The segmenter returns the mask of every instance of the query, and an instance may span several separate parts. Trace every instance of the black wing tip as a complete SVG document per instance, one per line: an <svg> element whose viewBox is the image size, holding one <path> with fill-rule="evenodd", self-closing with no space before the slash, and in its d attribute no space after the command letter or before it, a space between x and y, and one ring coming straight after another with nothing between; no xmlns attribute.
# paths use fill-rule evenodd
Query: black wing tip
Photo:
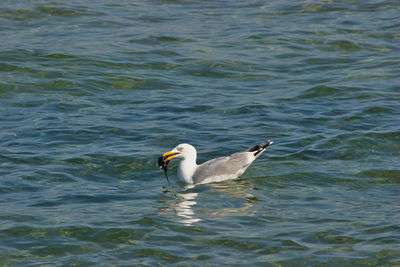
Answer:
<svg viewBox="0 0 400 267"><path fill-rule="evenodd" d="M273 141L268 140L260 144L259 145L260 148L265 148L274 143L273 142Z"/></svg>
<svg viewBox="0 0 400 267"><path fill-rule="evenodd" d="M249 152L255 152L254 155L255 156L256 156L263 151L270 145L273 144L273 141L268 140L266 141L248 149Z"/></svg>

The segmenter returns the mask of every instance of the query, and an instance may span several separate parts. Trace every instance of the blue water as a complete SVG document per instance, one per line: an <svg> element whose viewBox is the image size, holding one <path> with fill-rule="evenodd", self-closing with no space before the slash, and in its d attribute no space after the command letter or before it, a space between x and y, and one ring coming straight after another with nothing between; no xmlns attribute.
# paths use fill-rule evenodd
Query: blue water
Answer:
<svg viewBox="0 0 400 267"><path fill-rule="evenodd" d="M218 266L400 266L400 75L400 4L396 1L168 1L21 1L0 2L0 266ZM198 162L240 151L266 140L273 140L274 144L237 180L194 186L177 182L176 162L169 165L170 185L157 165L157 157L180 143L190 143L198 149Z"/></svg>

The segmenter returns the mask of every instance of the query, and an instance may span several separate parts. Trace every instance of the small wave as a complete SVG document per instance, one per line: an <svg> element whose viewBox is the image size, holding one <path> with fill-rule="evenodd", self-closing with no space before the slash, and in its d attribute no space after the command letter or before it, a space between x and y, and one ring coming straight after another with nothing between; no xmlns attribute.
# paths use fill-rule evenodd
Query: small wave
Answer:
<svg viewBox="0 0 400 267"><path fill-rule="evenodd" d="M320 85L322 86L311 87L313 88L308 89L301 94L300 97L303 98L312 98L325 97L329 97L337 95L342 93L343 91L340 89L326 86Z"/></svg>

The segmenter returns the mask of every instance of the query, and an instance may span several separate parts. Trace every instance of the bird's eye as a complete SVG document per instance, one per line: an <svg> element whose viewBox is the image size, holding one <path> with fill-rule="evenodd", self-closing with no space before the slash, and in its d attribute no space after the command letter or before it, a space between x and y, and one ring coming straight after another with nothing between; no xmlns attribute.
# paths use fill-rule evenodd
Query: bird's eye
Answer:
<svg viewBox="0 0 400 267"><path fill-rule="evenodd" d="M183 147L179 147L178 149L179 151L183 151L184 148Z"/></svg>

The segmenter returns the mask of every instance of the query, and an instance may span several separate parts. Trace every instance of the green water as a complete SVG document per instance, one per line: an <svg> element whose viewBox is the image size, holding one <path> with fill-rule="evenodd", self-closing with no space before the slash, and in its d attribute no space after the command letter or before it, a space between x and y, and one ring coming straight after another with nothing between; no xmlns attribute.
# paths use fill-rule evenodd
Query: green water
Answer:
<svg viewBox="0 0 400 267"><path fill-rule="evenodd" d="M0 13L0 266L390 266L400 266L400 23L400 4L396 1L117 1L22 1L1 1ZM189 143L197 147L199 162L243 150L266 139L274 140L274 144L237 180L190 187L177 181L175 162L170 164L170 185L157 165L157 157L180 143Z"/></svg>

